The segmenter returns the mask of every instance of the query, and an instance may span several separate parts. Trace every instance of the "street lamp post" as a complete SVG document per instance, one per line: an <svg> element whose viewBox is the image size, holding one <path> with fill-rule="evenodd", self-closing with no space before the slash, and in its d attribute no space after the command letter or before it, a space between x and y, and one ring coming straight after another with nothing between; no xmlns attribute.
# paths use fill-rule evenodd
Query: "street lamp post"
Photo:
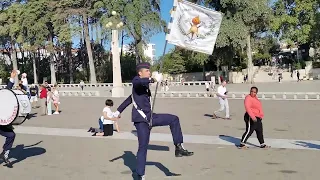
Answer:
<svg viewBox="0 0 320 180"><path fill-rule="evenodd" d="M120 19L118 20L114 20L118 22L113 22L111 21L106 24L106 27L112 29L112 39L111 48L112 54L113 74L113 80L112 97L123 97L124 95L124 89L122 85L121 66L120 60L119 45L119 33L118 29L120 29L123 25L123 21L122 23ZM114 16L118 15L116 11L112 11L112 15Z"/></svg>

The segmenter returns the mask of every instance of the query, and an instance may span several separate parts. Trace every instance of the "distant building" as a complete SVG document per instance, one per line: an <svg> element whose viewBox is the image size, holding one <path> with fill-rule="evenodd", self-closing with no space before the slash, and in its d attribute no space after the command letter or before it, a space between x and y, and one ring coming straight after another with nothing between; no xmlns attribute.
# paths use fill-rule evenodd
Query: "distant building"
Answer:
<svg viewBox="0 0 320 180"><path fill-rule="evenodd" d="M154 44L146 44L148 45L144 46L143 51L144 49L144 56L150 59L150 63L152 64L157 60L156 57L156 45ZM135 53L134 49L129 45L125 44L123 46L123 54L125 54L130 53L135 54ZM119 51L121 54L121 48L120 46Z"/></svg>
<svg viewBox="0 0 320 180"><path fill-rule="evenodd" d="M151 62L149 62L153 65L156 60L156 45L154 44L147 44L144 48L144 56L150 58Z"/></svg>

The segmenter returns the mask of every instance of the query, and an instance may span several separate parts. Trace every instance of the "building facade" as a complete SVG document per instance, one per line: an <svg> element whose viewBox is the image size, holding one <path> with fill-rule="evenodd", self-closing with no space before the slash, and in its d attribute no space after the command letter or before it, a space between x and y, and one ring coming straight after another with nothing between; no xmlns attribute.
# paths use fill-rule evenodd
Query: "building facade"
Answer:
<svg viewBox="0 0 320 180"><path fill-rule="evenodd" d="M146 45L143 48L144 52L144 56L150 59L150 64L152 64L152 66L157 59L156 56L156 45L151 43ZM123 54L130 53L135 54L134 50L130 45L124 44L123 47ZM121 48L119 48L119 52L121 52Z"/></svg>

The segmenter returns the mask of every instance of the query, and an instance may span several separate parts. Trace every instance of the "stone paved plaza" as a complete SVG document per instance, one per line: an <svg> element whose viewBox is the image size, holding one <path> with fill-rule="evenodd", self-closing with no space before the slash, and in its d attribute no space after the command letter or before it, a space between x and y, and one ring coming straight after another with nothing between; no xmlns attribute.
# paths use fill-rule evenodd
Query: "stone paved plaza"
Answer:
<svg viewBox="0 0 320 180"><path fill-rule="evenodd" d="M320 101L262 101L265 113L264 128L266 143L270 144L273 148L266 150L253 147L258 144L254 134L249 141L253 148L246 150L238 150L234 144L239 142L239 138L244 131L243 113L244 111L243 100L229 100L232 119L231 121L220 119L214 120L210 117L213 111L219 108L217 99L197 99L179 98L177 99L158 99L155 108L157 113L171 113L179 115L185 139L185 146L195 152L195 156L184 158L175 158L169 127L158 127L153 129L148 154L146 173L148 180L176 179L187 180L201 179L205 180L220 179L232 180L237 179L284 180L298 180L302 179L315 180L319 177L318 168L320 164L320 150L319 113ZM33 118L27 121L21 126L16 127L17 137L11 155L14 168L0 167L1 180L10 180L22 178L28 180L53 180L57 179L66 180L109 179L132 180L131 171L135 170L135 156L137 149L137 140L131 120L131 105L125 110L119 123L121 132L116 134L112 137L92 137L90 133L86 132L89 127L97 127L99 117L104 104L105 98L97 98L63 97L61 101L61 115L38 116L36 109ZM114 99L116 108L124 99ZM182 176L172 177L173 172ZM0 143L3 143L4 138L0 138Z"/></svg>

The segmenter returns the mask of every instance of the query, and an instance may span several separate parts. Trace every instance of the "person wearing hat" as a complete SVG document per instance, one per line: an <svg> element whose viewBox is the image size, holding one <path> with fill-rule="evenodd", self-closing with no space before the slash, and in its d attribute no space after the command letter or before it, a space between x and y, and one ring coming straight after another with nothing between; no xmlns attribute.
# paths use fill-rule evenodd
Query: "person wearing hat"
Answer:
<svg viewBox="0 0 320 180"><path fill-rule="evenodd" d="M8 125L0 125L0 135L6 137L6 138L5 142L3 146L3 150L1 154L0 155L0 159L4 161L7 166L11 166L11 162L9 160L9 154L14 142L16 134L15 133L13 130L14 129L12 125L10 124ZM11 90L14 85L14 80L17 74L19 74L19 71L17 70L13 70L11 73L10 79L6 88Z"/></svg>
<svg viewBox="0 0 320 180"><path fill-rule="evenodd" d="M132 90L132 94L119 106L115 115L119 117L126 107L133 103L132 116L132 121L137 130L137 134L138 138L139 146L137 154L137 165L136 172L140 179L145 180L145 169L147 153L147 148L149 143L150 133L151 129L149 124L152 117L152 123L151 127L161 126L165 126L169 125L172 134L173 140L175 147L175 157L192 156L194 152L190 152L183 147L183 137L180 123L179 119L176 115L168 114L160 114L152 113L151 91L148 84L155 82L161 82L162 78L162 74L156 73L154 78L151 78L150 65L149 63L139 63L136 69L138 75L133 78L132 82L133 86Z"/></svg>

